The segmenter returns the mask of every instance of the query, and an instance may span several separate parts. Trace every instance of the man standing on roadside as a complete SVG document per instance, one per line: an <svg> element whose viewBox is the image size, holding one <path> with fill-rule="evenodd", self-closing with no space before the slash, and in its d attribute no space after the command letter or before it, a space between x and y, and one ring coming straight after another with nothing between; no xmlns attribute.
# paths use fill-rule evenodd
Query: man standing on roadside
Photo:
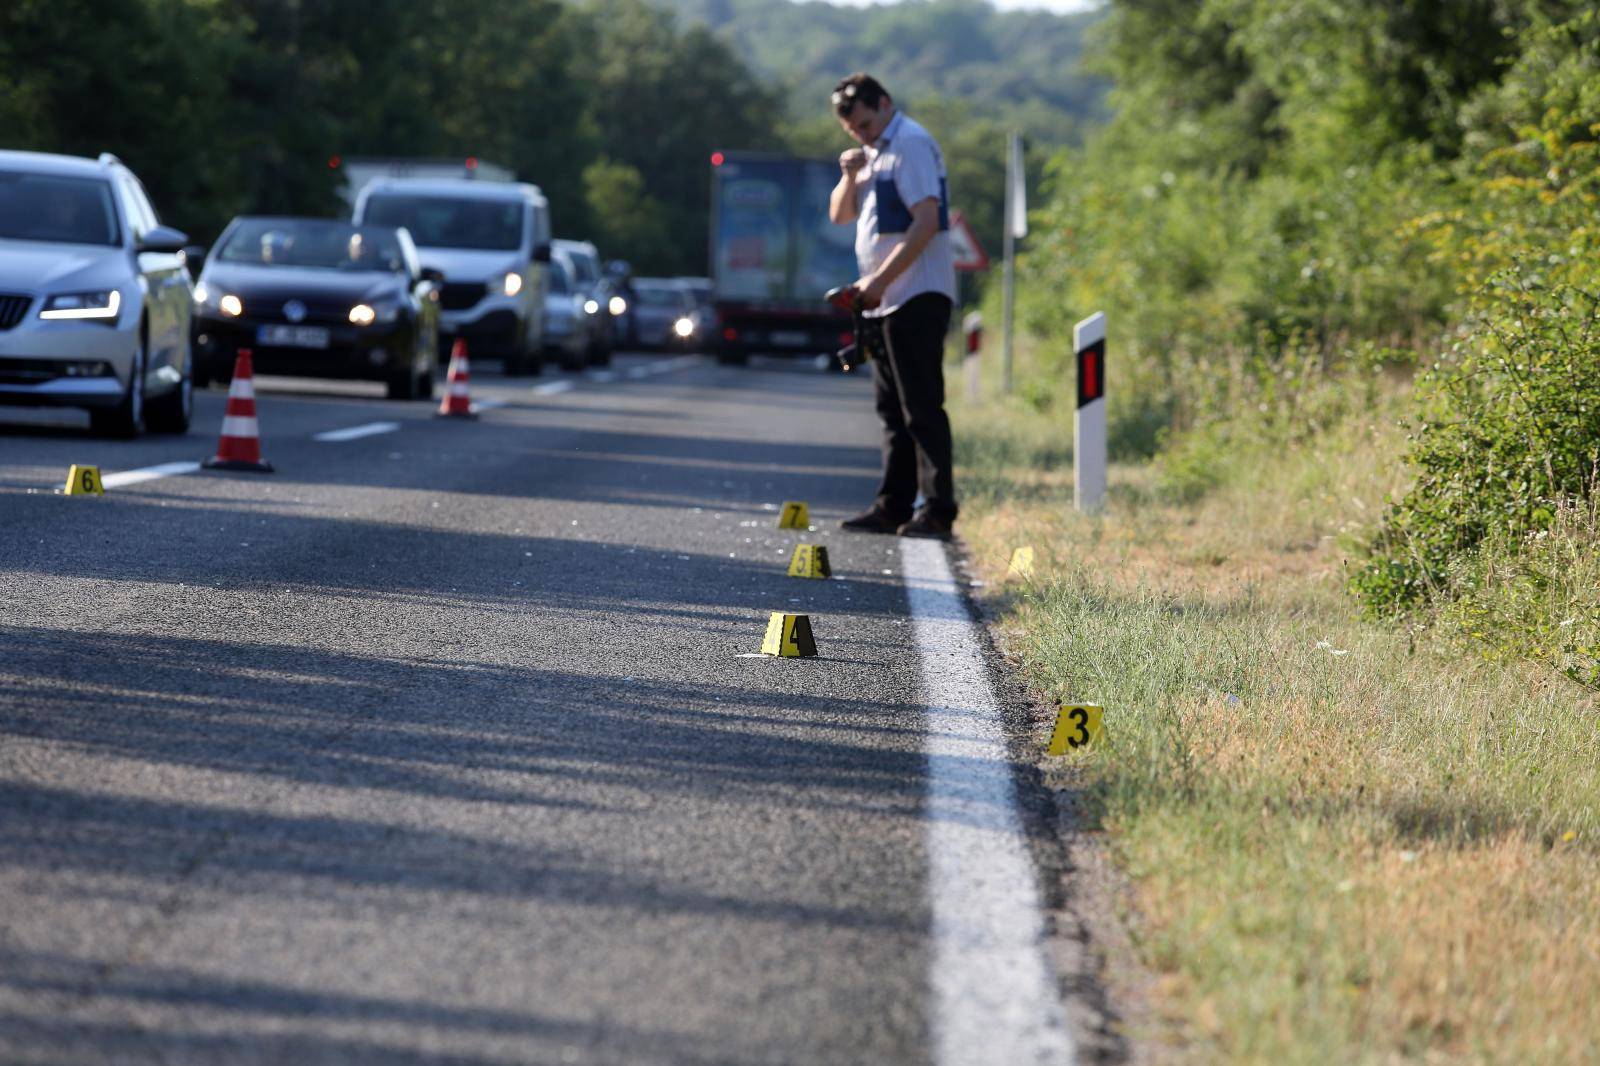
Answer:
<svg viewBox="0 0 1600 1066"><path fill-rule="evenodd" d="M884 427L884 475L875 503L864 512L841 523L845 530L949 539L957 511L953 487L952 435L944 408L943 349L955 296L955 279L949 238L947 177L941 149L922 126L899 112L879 81L861 72L839 81L831 102L842 127L862 146L840 154L841 178L830 196L829 216L835 224L856 223L856 253L861 277L855 284L869 310L866 315L881 319L887 357L872 361L877 410ZM912 512L920 490L922 506Z"/></svg>

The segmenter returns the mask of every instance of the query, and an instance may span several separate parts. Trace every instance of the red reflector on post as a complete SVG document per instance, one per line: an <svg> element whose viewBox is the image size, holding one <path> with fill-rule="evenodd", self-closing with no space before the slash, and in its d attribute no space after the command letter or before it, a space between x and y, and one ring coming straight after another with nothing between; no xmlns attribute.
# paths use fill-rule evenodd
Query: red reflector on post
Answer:
<svg viewBox="0 0 1600 1066"><path fill-rule="evenodd" d="M719 151L713 152L710 158L711 164L715 167L719 167L723 165L725 161L725 154Z"/></svg>
<svg viewBox="0 0 1600 1066"><path fill-rule="evenodd" d="M735 328L731 327L727 327L722 332L723 340L732 341L738 339L739 335L739 331Z"/></svg>

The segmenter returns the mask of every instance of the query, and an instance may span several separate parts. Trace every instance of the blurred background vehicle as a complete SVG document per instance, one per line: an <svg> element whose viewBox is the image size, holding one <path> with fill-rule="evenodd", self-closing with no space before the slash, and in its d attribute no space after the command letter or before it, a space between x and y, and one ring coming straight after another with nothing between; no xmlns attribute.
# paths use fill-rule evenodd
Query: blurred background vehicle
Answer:
<svg viewBox="0 0 1600 1066"><path fill-rule="evenodd" d="M577 269L570 254L558 246L553 248L548 269L544 324L544 356L557 361L564 370L579 370L588 365L595 346L595 334L600 328L599 315L589 313L585 306L594 302L577 283Z"/></svg>
<svg viewBox="0 0 1600 1066"><path fill-rule="evenodd" d="M592 242L558 239L553 242L554 249L567 252L574 266L575 288L582 297L580 304L589 321L590 350L586 361L592 365L608 364L617 344L617 316L610 307L611 297L615 294L596 246Z"/></svg>
<svg viewBox="0 0 1600 1066"><path fill-rule="evenodd" d="M253 348L255 372L301 376L384 381L393 400L431 397L439 330L438 271L421 266L418 252L404 228L321 219L240 216L227 226L211 253L194 290L194 342L197 382L230 381L238 349Z"/></svg>
<svg viewBox="0 0 1600 1066"><path fill-rule="evenodd" d="M636 345L641 349L660 350L674 349L685 350L694 348L700 340L700 328L696 321L696 307L693 295L674 280L663 278L637 278L632 284L637 299L633 308Z"/></svg>
<svg viewBox="0 0 1600 1066"><path fill-rule="evenodd" d="M630 263L620 259L613 259L605 262L604 273L610 294L605 304L612 316L616 344L621 347L636 347L638 342L636 334L633 307L637 300L633 287L633 271Z"/></svg>
<svg viewBox="0 0 1600 1066"><path fill-rule="evenodd" d="M162 225L138 178L114 156L106 153L95 159L21 151L0 151L0 403L86 408L94 432L132 437L143 427L159 432L187 432L192 413L192 371L189 346L192 284L183 249L189 239L181 232Z"/></svg>
<svg viewBox="0 0 1600 1066"><path fill-rule="evenodd" d="M695 305L694 317L698 334L702 339L709 338L711 328L716 320L714 302L714 288L710 279L701 277L679 277L674 280L691 295Z"/></svg>
<svg viewBox="0 0 1600 1066"><path fill-rule="evenodd" d="M832 352L851 341L850 318L825 304L824 293L857 277L852 226L835 226L827 219L828 194L838 179L838 161L738 152L716 152L712 158L711 267L714 319L707 327L708 340L721 363L742 364L753 351L805 356Z"/></svg>
<svg viewBox="0 0 1600 1066"><path fill-rule="evenodd" d="M446 351L457 336L467 340L470 357L502 360L507 373L538 372L543 362L546 267L552 250L549 205L537 187L528 184L469 180L376 178L362 187L352 217L356 223L405 227L418 248L423 266L442 272L440 345Z"/></svg>

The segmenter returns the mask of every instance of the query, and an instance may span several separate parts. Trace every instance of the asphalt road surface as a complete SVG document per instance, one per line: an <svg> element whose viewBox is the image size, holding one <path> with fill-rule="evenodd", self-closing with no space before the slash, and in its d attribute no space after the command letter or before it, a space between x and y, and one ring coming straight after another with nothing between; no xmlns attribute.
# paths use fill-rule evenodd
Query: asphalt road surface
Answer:
<svg viewBox="0 0 1600 1066"><path fill-rule="evenodd" d="M1064 1062L1072 1056L1042 948L1037 896L981 652L939 546L839 534L836 520L871 500L877 439L867 383L792 363L721 369L706 359L622 357L610 373L511 379L477 373L478 421L436 420L430 404L383 402L373 386L259 380L263 449L276 475L185 472L214 449L224 394L203 393L191 435L118 442L89 437L76 414L0 411L0 1063L715 1063ZM771 610L808 613L821 655L804 661L755 656ZM104 499L58 493L71 462L165 476L117 476ZM835 580L787 578L789 553L802 539L829 547ZM810 504L814 534L774 528L783 500Z"/></svg>

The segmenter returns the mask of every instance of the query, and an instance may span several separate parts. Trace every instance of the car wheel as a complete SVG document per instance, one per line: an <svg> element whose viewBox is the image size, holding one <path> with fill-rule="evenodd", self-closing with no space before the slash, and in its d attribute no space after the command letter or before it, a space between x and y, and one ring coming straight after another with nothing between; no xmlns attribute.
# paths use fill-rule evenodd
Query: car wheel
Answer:
<svg viewBox="0 0 1600 1066"><path fill-rule="evenodd" d="M130 370L130 380L126 392L115 408L89 411L91 431L99 435L121 438L132 438L137 436L142 425L144 413L144 370L146 341L141 327L139 344L135 351Z"/></svg>
<svg viewBox="0 0 1600 1066"><path fill-rule="evenodd" d="M179 435L187 433L191 425L193 410L193 391L192 358L185 370L179 386L165 395L150 400L145 415L146 427L153 432Z"/></svg>

